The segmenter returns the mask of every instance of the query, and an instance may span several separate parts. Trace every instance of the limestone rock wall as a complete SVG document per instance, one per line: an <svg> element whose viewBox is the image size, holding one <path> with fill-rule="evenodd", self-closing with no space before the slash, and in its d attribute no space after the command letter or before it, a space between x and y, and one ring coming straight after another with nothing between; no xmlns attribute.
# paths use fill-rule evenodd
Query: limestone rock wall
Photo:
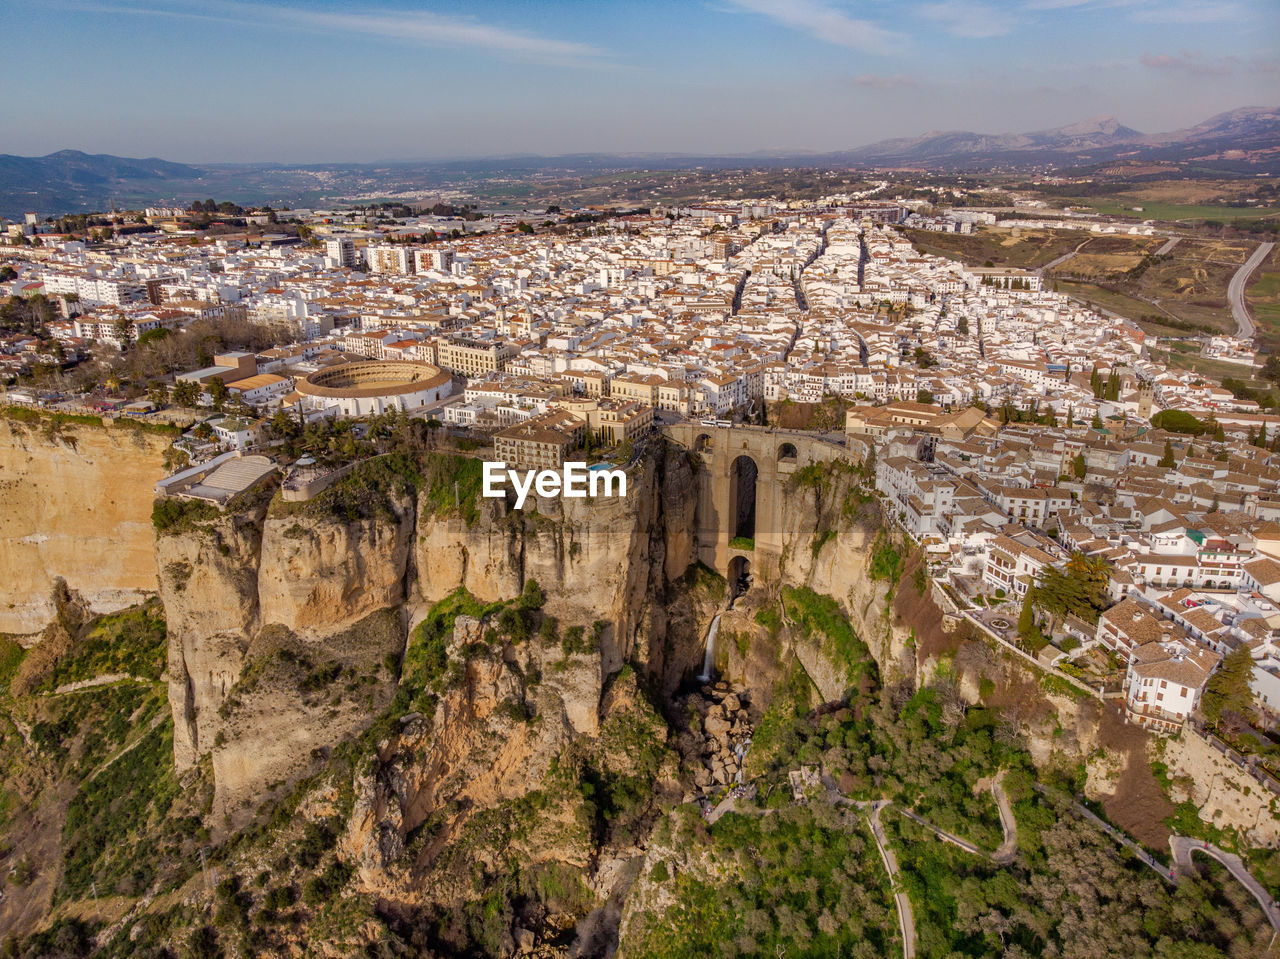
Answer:
<svg viewBox="0 0 1280 959"><path fill-rule="evenodd" d="M256 506L156 541L154 554L169 622L170 696L176 724L175 758L180 769L189 768L207 753L213 753L217 810L235 815L308 767L323 750L359 731L383 711L397 683L383 662L402 653L414 607L427 607L462 586L483 602L513 598L534 578L547 593L546 612L566 624L601 624L601 653L539 670L545 677L539 695L555 698L549 708L576 735L596 734L601 684L647 639L646 609L664 602L668 566L684 572L691 550L691 470L683 453L656 442L630 469L628 497L590 500L531 500L523 512L500 500L484 500L470 522L452 509L438 515L408 495L390 496L369 519L346 519L320 509ZM667 550L668 530L678 539L674 559ZM447 703L441 722L452 722Z"/></svg>
<svg viewBox="0 0 1280 959"><path fill-rule="evenodd" d="M319 638L342 629L380 609L397 606L403 602L414 527L414 502L406 495L388 501L390 515L345 522L286 511L266 518L257 583L262 624L281 624L298 633Z"/></svg>
<svg viewBox="0 0 1280 959"><path fill-rule="evenodd" d="M1218 827L1239 829L1259 845L1273 845L1280 841L1280 799L1194 733L1186 732L1176 738L1164 741L1157 748L1169 768L1172 798L1177 801L1189 800L1196 805L1201 819Z"/></svg>
<svg viewBox="0 0 1280 959"><path fill-rule="evenodd" d="M879 504L859 501L856 475L835 467L816 486L790 480L787 495L788 505L783 532L784 549L779 564L779 578L788 585L803 586L836 599L845 610L856 633L867 643L884 673L901 661L911 641L910 627L893 616L888 581L872 579L869 572L874 541L880 529Z"/></svg>
<svg viewBox="0 0 1280 959"><path fill-rule="evenodd" d="M53 430L42 424L21 424L0 416L0 632L27 634L40 632L55 616L51 585L59 576L96 612L109 612L134 604L157 590L157 577L152 555L151 511L154 485L164 474L161 455L168 444L166 439L125 427L66 426Z"/></svg>
<svg viewBox="0 0 1280 959"><path fill-rule="evenodd" d="M267 508L264 504L251 511L223 515L216 522L191 530L157 537L154 550L167 622L169 697L174 719L175 762L180 772L193 766L201 755L209 751L221 727L219 710L240 674L246 649L259 628L258 569L261 556L262 526Z"/></svg>

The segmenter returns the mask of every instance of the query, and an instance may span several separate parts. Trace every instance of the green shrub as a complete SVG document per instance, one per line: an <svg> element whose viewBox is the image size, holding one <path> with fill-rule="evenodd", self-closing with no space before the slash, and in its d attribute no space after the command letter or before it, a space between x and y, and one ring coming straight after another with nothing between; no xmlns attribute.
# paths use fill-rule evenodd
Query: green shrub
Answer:
<svg viewBox="0 0 1280 959"><path fill-rule="evenodd" d="M891 585L896 585L901 577L904 564L903 558L894 544L885 534L880 533L873 546L869 573L873 580L888 580Z"/></svg>
<svg viewBox="0 0 1280 959"><path fill-rule="evenodd" d="M93 621L64 657L58 661L41 688L51 690L63 684L81 681L102 675L118 673L158 681L167 664L167 634L163 608L157 599L116 613L104 615Z"/></svg>
<svg viewBox="0 0 1280 959"><path fill-rule="evenodd" d="M152 513L152 523L157 535L174 535L214 521L219 517L220 511L212 504L197 500L186 500L169 498L155 500Z"/></svg>
<svg viewBox="0 0 1280 959"><path fill-rule="evenodd" d="M836 538L837 534L835 530L828 529L820 532L815 531L814 535L811 542L811 553L813 558L817 559L822 550L827 543Z"/></svg>
<svg viewBox="0 0 1280 959"><path fill-rule="evenodd" d="M846 666L847 677L852 685L863 676L875 681L878 675L875 662L868 647L857 635L834 599L805 588L797 589L788 587L783 589L783 600L798 628L803 635L819 632L825 637L824 650L833 660Z"/></svg>

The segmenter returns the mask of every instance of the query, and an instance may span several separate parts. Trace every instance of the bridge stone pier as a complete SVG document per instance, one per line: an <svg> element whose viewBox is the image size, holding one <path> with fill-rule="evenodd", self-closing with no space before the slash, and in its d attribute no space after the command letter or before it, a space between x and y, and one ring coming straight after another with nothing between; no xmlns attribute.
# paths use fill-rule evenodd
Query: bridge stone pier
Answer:
<svg viewBox="0 0 1280 959"><path fill-rule="evenodd" d="M667 438L697 454L701 464L698 470L695 541L697 559L728 578L732 586L745 572L776 572L783 551L784 515L793 488L788 482L797 471L809 465L840 462L861 463L868 450L861 441L850 439L846 447L811 433L754 426L710 426L692 421L662 427Z"/></svg>

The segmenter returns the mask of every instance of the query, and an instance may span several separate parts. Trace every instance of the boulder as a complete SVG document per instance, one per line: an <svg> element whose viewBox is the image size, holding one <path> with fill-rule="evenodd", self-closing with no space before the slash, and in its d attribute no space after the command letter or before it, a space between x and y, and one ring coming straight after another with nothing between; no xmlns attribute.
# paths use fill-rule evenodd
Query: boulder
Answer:
<svg viewBox="0 0 1280 959"><path fill-rule="evenodd" d="M725 719L714 714L709 714L704 723L704 728L707 734L718 742L723 742L731 727L729 722Z"/></svg>

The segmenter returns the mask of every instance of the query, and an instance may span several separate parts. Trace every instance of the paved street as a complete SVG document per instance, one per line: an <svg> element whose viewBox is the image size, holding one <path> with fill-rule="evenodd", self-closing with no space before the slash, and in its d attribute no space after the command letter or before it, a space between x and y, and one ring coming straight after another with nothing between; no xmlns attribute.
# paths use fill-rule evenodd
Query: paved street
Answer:
<svg viewBox="0 0 1280 959"><path fill-rule="evenodd" d="M881 810L890 803L886 800L879 800L870 804L869 820L873 837L890 878L891 885L895 890L894 894L897 905L905 959L914 959L916 950L914 918L909 896L899 889L899 872L896 858L885 837L879 818Z"/></svg>
<svg viewBox="0 0 1280 959"><path fill-rule="evenodd" d="M1253 338L1256 333L1256 326L1248 312L1244 294L1250 277L1257 268L1270 254L1274 246L1273 241L1261 244L1233 276L1228 287L1228 299L1237 327L1237 337L1244 339Z"/></svg>
<svg viewBox="0 0 1280 959"><path fill-rule="evenodd" d="M1174 836L1169 838L1175 864L1182 871L1193 870L1192 855L1195 851L1215 859L1227 868L1231 875L1243 885L1258 902L1275 930L1280 931L1280 910L1263 885L1249 873L1240 857L1202 840L1181 836Z"/></svg>

